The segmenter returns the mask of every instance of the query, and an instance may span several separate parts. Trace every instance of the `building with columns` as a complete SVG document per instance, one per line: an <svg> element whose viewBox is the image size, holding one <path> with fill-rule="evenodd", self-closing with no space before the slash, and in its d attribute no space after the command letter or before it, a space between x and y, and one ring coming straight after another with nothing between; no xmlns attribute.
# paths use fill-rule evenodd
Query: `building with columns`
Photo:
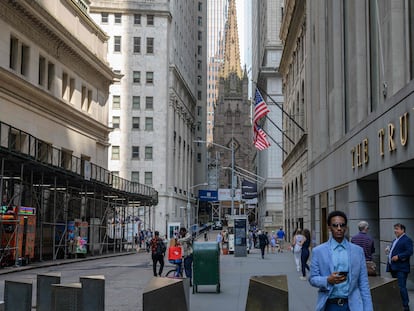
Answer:
<svg viewBox="0 0 414 311"><path fill-rule="evenodd" d="M268 149L257 151L255 161L255 173L263 179L258 179L258 224L261 228L265 228L269 231L284 226L283 186L282 181L282 161L285 147L283 143L285 139L281 131L282 127L282 112L280 108L284 103L282 91L281 75L278 71L280 64L283 46L278 36L282 19L283 1L252 1L252 75L253 79L252 88L253 95L258 87L270 111L266 118L261 120L262 126L268 135L268 139L271 145Z"/></svg>
<svg viewBox="0 0 414 311"><path fill-rule="evenodd" d="M349 216L349 236L358 233L357 224L361 219L369 222L370 232L375 241L375 259L382 275L386 275L385 270L387 259L383 249L394 239L393 224L401 222L406 226L408 235L414 237L414 221L413 198L411 184L413 176L414 145L411 140L414 133L411 125L414 102L414 10L412 2L392 0L394 1L353 2L311 1L285 1L284 25L290 34L284 33L283 38L294 49L304 33L303 54L286 52L284 77L284 90L289 90L299 83L303 85L303 93L298 93L297 102L305 104L307 137L307 195L308 200L302 211L304 227L312 229L317 244L329 238L326 222L326 215L333 210L343 210ZM414 276L410 275L408 285L412 289ZM299 208L294 197L287 201ZM303 58L301 62L294 61L297 56ZM303 68L296 66L303 63ZM304 75L299 74L304 69Z"/></svg>

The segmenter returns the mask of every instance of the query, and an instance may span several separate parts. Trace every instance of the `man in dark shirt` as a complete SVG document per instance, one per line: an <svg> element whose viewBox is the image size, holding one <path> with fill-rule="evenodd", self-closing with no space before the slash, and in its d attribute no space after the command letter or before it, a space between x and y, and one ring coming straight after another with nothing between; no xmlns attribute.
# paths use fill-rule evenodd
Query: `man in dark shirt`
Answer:
<svg viewBox="0 0 414 311"><path fill-rule="evenodd" d="M368 222L364 221L360 221L358 224L359 233L353 237L352 236L351 242L358 245L363 248L366 261L372 261L372 254L375 253L374 241L368 234L369 226Z"/></svg>

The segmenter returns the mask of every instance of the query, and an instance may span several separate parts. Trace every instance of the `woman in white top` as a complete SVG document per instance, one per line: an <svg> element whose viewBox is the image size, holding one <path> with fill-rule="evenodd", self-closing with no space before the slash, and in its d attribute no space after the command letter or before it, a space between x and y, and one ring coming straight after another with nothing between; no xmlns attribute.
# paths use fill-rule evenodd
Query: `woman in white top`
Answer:
<svg viewBox="0 0 414 311"><path fill-rule="evenodd" d="M304 243L305 239L305 238L302 234L302 230L299 228L298 228L295 233L292 240L292 244L294 257L297 271L299 272L301 269L301 252L302 244Z"/></svg>

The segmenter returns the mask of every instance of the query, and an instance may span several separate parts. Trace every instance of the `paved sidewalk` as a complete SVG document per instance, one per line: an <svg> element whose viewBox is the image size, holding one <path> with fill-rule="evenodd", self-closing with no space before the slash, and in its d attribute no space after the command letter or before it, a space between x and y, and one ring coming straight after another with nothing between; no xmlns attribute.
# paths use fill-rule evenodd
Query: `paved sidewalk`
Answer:
<svg viewBox="0 0 414 311"><path fill-rule="evenodd" d="M245 310L249 283L250 276L271 275L287 275L288 280L289 300L289 310L314 310L314 306L316 301L317 289L310 286L308 282L298 279L302 275L296 271L293 256L291 252L287 252L271 254L266 254L264 259L261 258L260 249L254 249L245 257L234 257L234 255L222 255L220 259L221 289L221 293L217 294L214 286L198 286L199 293L194 294L190 296L190 300L191 310L200 311L209 311L214 310L227 311L240 311Z"/></svg>

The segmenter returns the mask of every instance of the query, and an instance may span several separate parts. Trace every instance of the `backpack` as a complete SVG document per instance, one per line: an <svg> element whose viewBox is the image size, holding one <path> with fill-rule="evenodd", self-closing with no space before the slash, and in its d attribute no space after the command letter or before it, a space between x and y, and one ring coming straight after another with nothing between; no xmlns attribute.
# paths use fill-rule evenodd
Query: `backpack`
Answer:
<svg viewBox="0 0 414 311"><path fill-rule="evenodd" d="M161 239L158 239L157 242L156 250L155 254L158 255L164 255L166 251L166 247L164 243Z"/></svg>

